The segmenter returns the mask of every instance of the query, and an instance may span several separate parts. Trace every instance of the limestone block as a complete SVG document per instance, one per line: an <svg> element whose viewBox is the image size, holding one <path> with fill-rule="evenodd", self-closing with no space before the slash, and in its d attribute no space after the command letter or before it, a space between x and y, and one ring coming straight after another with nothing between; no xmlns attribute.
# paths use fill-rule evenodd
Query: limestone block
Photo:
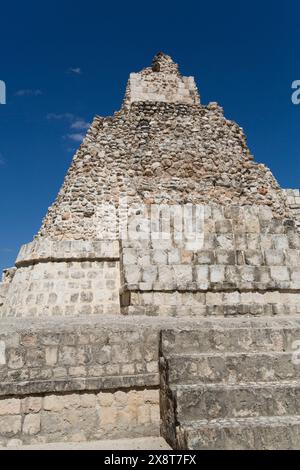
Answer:
<svg viewBox="0 0 300 470"><path fill-rule="evenodd" d="M215 229L216 233L231 233L233 230L232 224L231 220L228 220L225 219L221 220L216 220L215 225Z"/></svg>
<svg viewBox="0 0 300 470"><path fill-rule="evenodd" d="M62 346L59 351L58 356L58 362L60 365L73 366L77 365L77 350L75 346Z"/></svg>
<svg viewBox="0 0 300 470"><path fill-rule="evenodd" d="M77 377L75 378L81 377L85 377L87 375L87 371L85 367L83 366L80 366L76 367L69 367L69 373L70 377Z"/></svg>
<svg viewBox="0 0 300 470"><path fill-rule="evenodd" d="M260 266L258 270L256 271L257 275L257 281L261 283L266 286L270 286L269 285L271 281L270 268L266 266Z"/></svg>
<svg viewBox="0 0 300 470"><path fill-rule="evenodd" d="M265 260L267 265L272 266L282 266L284 263L284 253L283 251L273 250L265 250Z"/></svg>
<svg viewBox="0 0 300 470"><path fill-rule="evenodd" d="M231 235L224 234L220 235L216 235L216 248L219 248L229 250L233 250L234 248L234 243L233 236Z"/></svg>
<svg viewBox="0 0 300 470"><path fill-rule="evenodd" d="M131 265L132 266L127 265L124 267L124 271L126 282L129 284L137 284L140 282L141 278L141 268L137 267L139 266Z"/></svg>
<svg viewBox="0 0 300 470"><path fill-rule="evenodd" d="M141 254L139 258L138 259L138 263L142 268L146 268L146 267L150 266L151 262L150 256L150 252L149 254Z"/></svg>
<svg viewBox="0 0 300 470"><path fill-rule="evenodd" d="M107 392L108 393L101 392L97 395L99 403L99 404L104 407L111 407L114 401L114 398L112 394Z"/></svg>
<svg viewBox="0 0 300 470"><path fill-rule="evenodd" d="M13 369L19 369L23 367L24 363L24 353L22 349L18 348L13 348L8 351L8 366Z"/></svg>
<svg viewBox="0 0 300 470"><path fill-rule="evenodd" d="M213 292L207 292L206 297L206 304L209 305L223 305L224 302L223 301L224 294L223 293Z"/></svg>
<svg viewBox="0 0 300 470"><path fill-rule="evenodd" d="M272 237L270 234L264 235L266 234L261 234L260 237L260 245L262 250L271 250L273 247L274 246Z"/></svg>
<svg viewBox="0 0 300 470"><path fill-rule="evenodd" d="M134 375L135 373L135 368L134 364L122 364L121 367L121 374L124 375Z"/></svg>
<svg viewBox="0 0 300 470"><path fill-rule="evenodd" d="M25 414L33 413L37 413L40 412L42 405L42 398L37 396L30 396L23 399L21 404L22 412Z"/></svg>
<svg viewBox="0 0 300 470"><path fill-rule="evenodd" d="M288 249L286 250L285 251L285 261L288 266L292 266L295 267L300 266L300 251L298 250Z"/></svg>
<svg viewBox="0 0 300 470"><path fill-rule="evenodd" d="M18 434L21 430L21 416L17 415L9 415L7 416L0 416L0 436L5 436L10 437Z"/></svg>
<svg viewBox="0 0 300 470"><path fill-rule="evenodd" d="M260 226L259 219L255 218L247 218L245 221L246 232L250 233L248 234L254 233L256 233L255 234L260 232Z"/></svg>
<svg viewBox="0 0 300 470"><path fill-rule="evenodd" d="M197 287L204 290L208 289L209 285L209 267L204 265L202 266L196 266L196 271Z"/></svg>
<svg viewBox="0 0 300 470"><path fill-rule="evenodd" d="M234 304L239 304L241 301L241 296L239 292L231 292L229 293L224 293L223 296L223 301L224 303L229 305Z"/></svg>
<svg viewBox="0 0 300 470"><path fill-rule="evenodd" d="M104 407L101 411L100 418L100 426L104 429L109 429L115 426L116 426L117 420L117 409L114 407L108 408Z"/></svg>
<svg viewBox="0 0 300 470"><path fill-rule="evenodd" d="M263 255L261 251L251 250L247 250L244 252L245 262L247 265L256 266L260 266L264 264L264 262Z"/></svg>
<svg viewBox="0 0 300 470"><path fill-rule="evenodd" d="M24 422L22 428L22 430L24 434L35 435L39 433L41 425L41 421L40 416L39 414L29 414L25 416Z"/></svg>
<svg viewBox="0 0 300 470"><path fill-rule="evenodd" d="M216 265L217 266L211 266L210 269L210 281L213 283L219 283L224 282L225 276L225 267Z"/></svg>
<svg viewBox="0 0 300 470"><path fill-rule="evenodd" d="M215 262L215 260L214 251L202 250L197 252L197 264L208 264L206 265L214 264Z"/></svg>
<svg viewBox="0 0 300 470"><path fill-rule="evenodd" d="M224 221L224 207L222 206L211 206L211 216L213 220L218 221Z"/></svg>
<svg viewBox="0 0 300 470"><path fill-rule="evenodd" d="M225 269L225 282L232 285L232 286L239 287L241 278L239 270L239 266L226 266Z"/></svg>
<svg viewBox="0 0 300 470"><path fill-rule="evenodd" d="M191 283L193 279L192 268L191 266L185 265L174 265L174 274L175 278L178 288L184 288L188 285L187 284Z"/></svg>
<svg viewBox="0 0 300 470"><path fill-rule="evenodd" d="M4 341L0 340L0 366L6 364L6 343Z"/></svg>
<svg viewBox="0 0 300 470"><path fill-rule="evenodd" d="M21 446L22 446L23 443L22 440L14 438L13 439L9 439L7 442L6 446L8 449L12 448L10 449L15 449Z"/></svg>
<svg viewBox="0 0 300 470"><path fill-rule="evenodd" d="M300 270L299 265L296 267L294 267L290 268L291 282L291 288L296 289L300 289Z"/></svg>
<svg viewBox="0 0 300 470"><path fill-rule="evenodd" d="M4 399L0 398L0 416L12 415L16 415L20 413L21 409L20 399L14 398Z"/></svg>
<svg viewBox="0 0 300 470"><path fill-rule="evenodd" d="M149 267L145 267L142 272L142 279L144 282L151 283L155 282L157 278L158 274L158 267L156 266L147 266Z"/></svg>
<svg viewBox="0 0 300 470"><path fill-rule="evenodd" d="M237 250L246 250L248 247L247 236L248 235L244 232L240 233L235 233L235 245Z"/></svg>
<svg viewBox="0 0 300 470"><path fill-rule="evenodd" d="M174 248L174 249L168 251L168 264L172 265L173 264L180 264L180 251L178 248Z"/></svg>
<svg viewBox="0 0 300 470"><path fill-rule="evenodd" d="M202 249L205 250L211 251L215 249L215 236L212 232L212 234L208 233L209 234L205 233L204 238Z"/></svg>
<svg viewBox="0 0 300 470"><path fill-rule="evenodd" d="M95 409L97 404L97 396L93 393L85 393L81 395L80 396L80 406L84 408L91 408Z"/></svg>
<svg viewBox="0 0 300 470"><path fill-rule="evenodd" d="M174 289L176 280L175 278L174 271L172 266L159 266L158 275L158 281L161 286L162 290L163 288L170 289Z"/></svg>
<svg viewBox="0 0 300 470"><path fill-rule="evenodd" d="M273 238L273 245L276 251L277 250L285 250L289 248L289 243L287 235L283 234L279 234L281 235L274 235Z"/></svg>
<svg viewBox="0 0 300 470"><path fill-rule="evenodd" d="M288 268L284 266L271 266L270 271L271 277L276 281L289 281L290 279L290 274Z"/></svg>
<svg viewBox="0 0 300 470"><path fill-rule="evenodd" d="M155 249L152 254L152 261L154 265L162 265L160 264L166 265L167 263L167 253L165 250Z"/></svg>
<svg viewBox="0 0 300 470"><path fill-rule="evenodd" d="M126 265L134 265L138 263L138 258L136 250L133 248L124 248L123 251L123 263Z"/></svg>
<svg viewBox="0 0 300 470"><path fill-rule="evenodd" d="M216 250L215 254L216 260L216 264L223 265L235 265L236 263L236 252L232 250Z"/></svg>
<svg viewBox="0 0 300 470"><path fill-rule="evenodd" d="M253 266L240 266L239 269L240 274L242 283L243 282L247 282L251 283L254 282L255 278L255 270Z"/></svg>
<svg viewBox="0 0 300 470"><path fill-rule="evenodd" d="M247 233L247 245L248 249L253 250L259 250L260 248L260 234L256 233Z"/></svg>
<svg viewBox="0 0 300 470"><path fill-rule="evenodd" d="M193 252L189 250L181 250L180 256L182 265L183 264L192 264L193 258Z"/></svg>

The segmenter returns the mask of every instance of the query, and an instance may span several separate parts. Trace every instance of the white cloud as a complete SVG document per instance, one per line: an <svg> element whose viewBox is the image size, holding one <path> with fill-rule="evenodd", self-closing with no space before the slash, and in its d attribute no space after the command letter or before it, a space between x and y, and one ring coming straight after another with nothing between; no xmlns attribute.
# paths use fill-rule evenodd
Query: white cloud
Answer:
<svg viewBox="0 0 300 470"><path fill-rule="evenodd" d="M85 137L85 131L90 127L90 123L82 118L75 115L67 112L68 113L50 113L46 116L48 120L64 121L68 121L69 130L69 134L63 136L64 139L68 139L72 141L77 143L82 142Z"/></svg>
<svg viewBox="0 0 300 470"><path fill-rule="evenodd" d="M82 133L70 133L72 134L68 134L67 137L71 140L75 142L82 142L85 137L86 136Z"/></svg>
<svg viewBox="0 0 300 470"><path fill-rule="evenodd" d="M72 121L76 119L77 119L75 115L71 113L63 113L59 114L55 113L48 113L46 117L50 120L67 120Z"/></svg>
<svg viewBox="0 0 300 470"><path fill-rule="evenodd" d="M37 89L19 89L15 94L15 96L21 97L26 96L41 96L43 94L41 90Z"/></svg>
<svg viewBox="0 0 300 470"><path fill-rule="evenodd" d="M84 130L89 128L90 127L90 123L85 121L82 119L76 119L71 125L71 129Z"/></svg>
<svg viewBox="0 0 300 470"><path fill-rule="evenodd" d="M69 69L69 73L78 74L76 75L81 75L82 73L82 71L80 67L70 67Z"/></svg>

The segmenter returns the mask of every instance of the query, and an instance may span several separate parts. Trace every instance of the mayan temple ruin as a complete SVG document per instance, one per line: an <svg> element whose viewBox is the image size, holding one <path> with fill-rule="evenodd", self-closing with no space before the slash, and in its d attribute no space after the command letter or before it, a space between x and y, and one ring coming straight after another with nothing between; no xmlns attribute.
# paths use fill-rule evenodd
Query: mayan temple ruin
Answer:
<svg viewBox="0 0 300 470"><path fill-rule="evenodd" d="M56 442L82 442L109 439L162 436L173 449L300 449L300 352L300 290L300 196L298 190L282 189L268 168L255 162L248 148L243 128L224 117L223 109L216 103L202 104L194 78L182 76L177 65L168 55L157 53L150 67L130 75L122 108L111 117L96 116L73 160L57 198L48 211L34 240L22 247L13 268L5 270L0 287L0 446Z"/></svg>

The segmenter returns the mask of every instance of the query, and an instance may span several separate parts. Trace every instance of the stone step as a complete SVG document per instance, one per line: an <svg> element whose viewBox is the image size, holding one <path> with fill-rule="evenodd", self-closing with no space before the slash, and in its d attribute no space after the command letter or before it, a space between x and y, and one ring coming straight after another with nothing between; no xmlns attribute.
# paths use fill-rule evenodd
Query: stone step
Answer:
<svg viewBox="0 0 300 470"><path fill-rule="evenodd" d="M240 321L235 328L233 322L228 322L228 328L225 321L217 323L209 328L210 322L204 323L203 327L183 330L164 330L162 333L162 351L165 357L171 354L189 354L198 353L221 352L286 351L292 351L294 346L295 342L300 340L300 325L297 321L296 326L289 326L287 322L282 324L286 326L264 326L264 322L245 322L244 326L240 326Z"/></svg>
<svg viewBox="0 0 300 470"><path fill-rule="evenodd" d="M96 441L85 441L73 442L63 441L55 443L52 442L48 443L39 443L28 445L23 445L21 440L16 439L11 439L6 447L0 447L0 451L7 450L18 450L22 451L31 450L93 450L136 450L171 450L170 446L167 443L162 437L150 436L146 436L148 437L111 439Z"/></svg>
<svg viewBox="0 0 300 470"><path fill-rule="evenodd" d="M300 449L300 416L295 415L292 416L254 417L248 418L228 419L208 421L206 420L195 421L188 424L183 424L177 428L178 440L177 448L181 449L198 450L295 450Z"/></svg>
<svg viewBox="0 0 300 470"><path fill-rule="evenodd" d="M222 320L227 319L236 319L241 317L250 318L277 316L300 316L300 304L299 300L296 302L300 285L300 281L295 281L295 286L285 284L281 289L291 290L290 300L284 300L280 298L272 303L226 303L219 302L208 304L202 303L193 305L189 305L182 300L177 305L173 305L173 300L162 302L159 297L148 303L141 299L134 299L134 303L128 306L122 305L122 314L130 316L149 316L185 318L193 317L202 320L206 318L218 318ZM134 292L137 296L149 294L149 291L143 291L147 285L146 286L130 285L125 285L122 287L123 293L123 299L128 299L128 294ZM191 296L193 296L197 290L197 286L193 286L188 290L183 291ZM264 289L267 287L260 284L255 286L255 290ZM232 289L231 285L221 285L220 288ZM223 292L211 292L212 295L220 294L222 296ZM173 295L174 291L168 291L169 297ZM156 294L161 294L160 290L153 293ZM269 288L274 290L274 285ZM141 293L136 290L141 288ZM131 294L129 298L133 301ZM248 286L243 289L251 288Z"/></svg>
<svg viewBox="0 0 300 470"><path fill-rule="evenodd" d="M247 353L223 353L172 355L167 358L168 378L170 384L220 383L259 382L272 382L286 380L298 380L300 384L300 364L298 363L300 354L294 354L291 352L249 352Z"/></svg>
<svg viewBox="0 0 300 470"><path fill-rule="evenodd" d="M246 383L235 385L213 384L179 385L171 387L176 404L177 421L180 423L184 421L203 419L213 419L246 417L296 415L300 409L300 382L284 382L280 383Z"/></svg>

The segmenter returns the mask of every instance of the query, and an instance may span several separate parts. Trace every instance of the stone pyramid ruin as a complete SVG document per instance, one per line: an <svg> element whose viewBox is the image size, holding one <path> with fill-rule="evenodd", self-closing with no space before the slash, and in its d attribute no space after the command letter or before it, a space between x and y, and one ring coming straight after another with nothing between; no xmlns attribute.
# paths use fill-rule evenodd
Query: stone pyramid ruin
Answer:
<svg viewBox="0 0 300 470"><path fill-rule="evenodd" d="M148 69L130 75L122 108L111 117L95 117L83 142L74 157L61 189L32 242L22 247L13 268L5 270L0 288L0 440L3 445L103 439L162 435L174 449L300 449L300 367L296 352L300 339L300 197L298 190L283 190L267 167L254 161L248 147L243 129L226 118L217 102L202 106L194 78L182 76L176 63L167 55L159 52Z"/></svg>

